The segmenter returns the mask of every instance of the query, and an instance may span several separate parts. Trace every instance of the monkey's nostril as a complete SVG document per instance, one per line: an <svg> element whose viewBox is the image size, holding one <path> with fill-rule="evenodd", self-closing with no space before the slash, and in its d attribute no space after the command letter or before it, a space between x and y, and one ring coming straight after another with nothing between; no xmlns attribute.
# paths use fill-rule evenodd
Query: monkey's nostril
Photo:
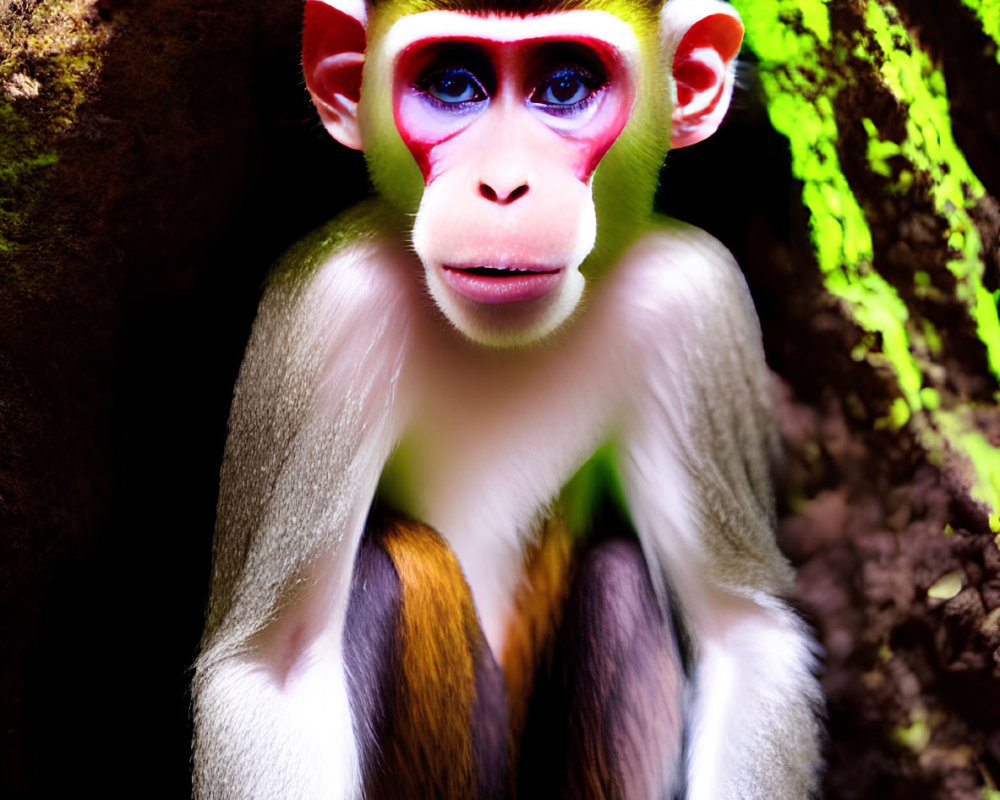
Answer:
<svg viewBox="0 0 1000 800"><path fill-rule="evenodd" d="M512 191L508 196L505 202L512 202L516 200L521 197L528 192L528 184L522 184Z"/></svg>
<svg viewBox="0 0 1000 800"><path fill-rule="evenodd" d="M489 201L501 204L508 204L518 199L526 194L529 188L526 183L520 185L504 196L499 196L494 188L485 183L480 183L479 188L480 195Z"/></svg>

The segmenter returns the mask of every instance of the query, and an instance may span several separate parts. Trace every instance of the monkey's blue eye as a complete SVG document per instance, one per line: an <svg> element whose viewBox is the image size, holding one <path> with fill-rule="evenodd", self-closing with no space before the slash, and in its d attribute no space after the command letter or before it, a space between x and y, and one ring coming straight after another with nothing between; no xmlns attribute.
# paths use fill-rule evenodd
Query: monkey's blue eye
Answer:
<svg viewBox="0 0 1000 800"><path fill-rule="evenodd" d="M467 70L459 68L446 68L421 77L416 84L417 88L439 103L448 106L458 106L482 101L487 99L487 94L474 74Z"/></svg>
<svg viewBox="0 0 1000 800"><path fill-rule="evenodd" d="M569 67L560 69L548 75L535 89L530 99L532 103L543 107L549 113L561 114L574 113L586 106L603 86L603 82L593 76L590 72L579 67Z"/></svg>

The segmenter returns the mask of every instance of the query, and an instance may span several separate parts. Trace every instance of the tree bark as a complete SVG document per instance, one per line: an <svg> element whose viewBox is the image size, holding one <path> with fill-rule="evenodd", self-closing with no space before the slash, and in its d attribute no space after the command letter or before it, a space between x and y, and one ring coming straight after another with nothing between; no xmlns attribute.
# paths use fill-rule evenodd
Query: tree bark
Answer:
<svg viewBox="0 0 1000 800"><path fill-rule="evenodd" d="M915 0L836 0L830 3L735 0L746 22L748 51L756 58L760 97L775 128L788 139L794 199L788 240L764 239L779 258L744 260L755 288L783 311L780 331L770 319L772 361L784 381L782 419L787 455L782 542L799 567L799 584L827 652L824 682L831 712L827 798L984 798L1000 778L1000 539L1000 391L1000 325L996 322L1000 282L1000 171L997 100L1000 95L996 18L987 17L989 3Z"/></svg>
<svg viewBox="0 0 1000 800"><path fill-rule="evenodd" d="M287 245L367 192L361 158L333 146L313 117L299 72L300 0L0 0L0 654L0 795L11 798L76 796L89 789L101 797L182 797L190 795L189 683L206 601L218 474L233 384L267 267Z"/></svg>

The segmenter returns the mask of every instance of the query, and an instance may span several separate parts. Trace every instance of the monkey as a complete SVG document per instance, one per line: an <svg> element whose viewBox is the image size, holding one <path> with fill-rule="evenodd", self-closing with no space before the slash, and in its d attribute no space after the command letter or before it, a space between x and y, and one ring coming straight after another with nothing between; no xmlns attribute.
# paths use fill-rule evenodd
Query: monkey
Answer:
<svg viewBox="0 0 1000 800"><path fill-rule="evenodd" d="M711 136L729 105L743 28L735 10L719 0L306 0L302 51L305 82L324 128L341 144L364 152L375 194L291 248L269 276L236 385L221 475L209 608L193 684L193 785L197 798L582 797L797 800L817 793L822 705L813 638L790 605L795 575L776 545L772 476L776 437L759 325L744 281L729 252L706 232L654 214L653 199L667 152Z"/></svg>

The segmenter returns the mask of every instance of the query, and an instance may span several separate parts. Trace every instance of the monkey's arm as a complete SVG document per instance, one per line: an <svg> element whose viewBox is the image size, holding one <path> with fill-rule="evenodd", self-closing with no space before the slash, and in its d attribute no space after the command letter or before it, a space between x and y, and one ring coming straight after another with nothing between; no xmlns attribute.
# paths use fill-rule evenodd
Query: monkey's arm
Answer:
<svg viewBox="0 0 1000 800"><path fill-rule="evenodd" d="M820 691L813 675L814 655L801 622L782 600L794 590L792 571L776 547L770 469L776 443L771 418L770 383L761 348L759 327L743 280L727 251L704 233L679 226L670 232L650 235L632 255L629 276L634 311L628 322L631 339L642 355L636 362L638 390L625 439L622 468L631 513L655 572L658 565L679 600L692 641L694 695L688 721L687 798L691 800L804 800L814 791L818 761Z"/></svg>
<svg viewBox="0 0 1000 800"><path fill-rule="evenodd" d="M331 252L330 241L342 237L342 229L332 229L291 253L291 262L277 272L263 298L236 389L222 474L209 616L194 685L195 740L195 794L200 798L342 798L358 796L357 758L340 646L353 560L382 467L393 444L399 411L395 399L407 337L406 279L400 277L398 258L376 242L364 239Z"/></svg>

